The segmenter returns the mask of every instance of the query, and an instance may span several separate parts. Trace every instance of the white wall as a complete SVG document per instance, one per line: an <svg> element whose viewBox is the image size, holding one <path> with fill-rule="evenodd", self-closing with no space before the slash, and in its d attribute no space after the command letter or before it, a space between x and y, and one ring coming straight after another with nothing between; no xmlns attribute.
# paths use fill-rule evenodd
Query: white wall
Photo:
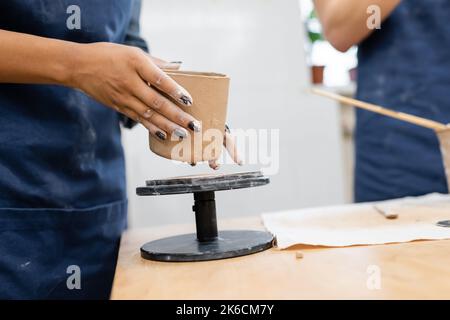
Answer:
<svg viewBox="0 0 450 320"><path fill-rule="evenodd" d="M182 60L184 70L224 72L231 77L231 86L228 123L235 128L280 129L280 166L278 174L271 177L271 185L259 188L222 192L216 194L219 218L255 215L262 212L309 206L340 203L344 201L340 131L338 124L338 110L334 104L306 93L308 77L303 49L303 29L297 0L143 0L142 31L151 46L153 55L169 60ZM151 153L148 148L147 133L142 127L124 133L123 138L126 150L130 208L130 225L135 228L161 224L193 222L192 195L149 197L136 197L134 188L144 184L147 179L160 178L211 171L204 165L193 168L187 165L176 165ZM227 172L253 170L257 166L236 167L227 165L223 171Z"/></svg>

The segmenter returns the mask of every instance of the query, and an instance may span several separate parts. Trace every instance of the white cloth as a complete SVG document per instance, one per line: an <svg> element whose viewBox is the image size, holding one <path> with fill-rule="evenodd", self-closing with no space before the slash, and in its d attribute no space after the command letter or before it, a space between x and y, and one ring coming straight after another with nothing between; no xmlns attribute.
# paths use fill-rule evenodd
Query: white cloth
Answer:
<svg viewBox="0 0 450 320"><path fill-rule="evenodd" d="M321 246L338 247L357 245L367 245L406 242L417 240L427 240L450 239L450 228L441 227L436 225L439 221L450 220L450 195L432 194L415 198L411 197L374 203L354 204L331 207L314 208L295 210L273 213L266 213L262 215L264 225L276 237L277 248L284 249L297 244ZM399 215L397 219L386 219L378 210L393 212Z"/></svg>

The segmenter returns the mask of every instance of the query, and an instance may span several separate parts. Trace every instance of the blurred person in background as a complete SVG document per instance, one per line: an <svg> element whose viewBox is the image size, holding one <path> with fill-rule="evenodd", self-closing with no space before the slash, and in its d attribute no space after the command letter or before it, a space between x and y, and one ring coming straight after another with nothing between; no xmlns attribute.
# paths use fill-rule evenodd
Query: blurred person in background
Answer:
<svg viewBox="0 0 450 320"><path fill-rule="evenodd" d="M450 57L449 53L450 41L450 2L445 0L430 1L410 0L315 0L315 6L327 40L338 50L344 52L354 45L358 46L358 71L356 95L358 99L441 122L450 124L450 97L448 93L450 86ZM355 137L356 160L355 169L355 187L354 194L356 202L373 201L410 196L417 196L433 192L448 193L445 175L437 138L434 131L362 110L357 110L357 121ZM381 29L375 29L367 23L374 4L381 14Z"/></svg>

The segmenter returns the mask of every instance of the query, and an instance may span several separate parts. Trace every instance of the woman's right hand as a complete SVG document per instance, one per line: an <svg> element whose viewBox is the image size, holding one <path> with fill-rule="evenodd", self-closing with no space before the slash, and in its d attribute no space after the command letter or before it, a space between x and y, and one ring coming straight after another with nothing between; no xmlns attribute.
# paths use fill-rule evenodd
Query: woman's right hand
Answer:
<svg viewBox="0 0 450 320"><path fill-rule="evenodd" d="M141 49L127 46L109 43L95 43L91 44L80 44L77 49L77 57L72 67L73 72L69 78L68 85L79 89L101 103L120 112L142 124L156 137L162 140L169 138L173 135L177 138L182 139L188 136L188 129L194 131L200 131L200 123L189 114L185 112L176 104L159 92L162 92L169 96L181 106L188 107L192 105L192 98L188 92L160 69L161 60L153 59Z"/></svg>

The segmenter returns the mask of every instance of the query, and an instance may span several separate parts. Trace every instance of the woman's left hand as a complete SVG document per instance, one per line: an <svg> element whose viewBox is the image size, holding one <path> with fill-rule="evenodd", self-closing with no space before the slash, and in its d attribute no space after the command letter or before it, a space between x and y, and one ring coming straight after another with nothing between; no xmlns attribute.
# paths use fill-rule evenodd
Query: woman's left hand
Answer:
<svg viewBox="0 0 450 320"><path fill-rule="evenodd" d="M243 163L243 162L238 152L235 137L232 136L229 128L227 124L225 130L224 140L223 144L228 153L235 163L242 167ZM217 170L221 167L220 166L216 159L215 160L209 161L209 165L212 169Z"/></svg>

